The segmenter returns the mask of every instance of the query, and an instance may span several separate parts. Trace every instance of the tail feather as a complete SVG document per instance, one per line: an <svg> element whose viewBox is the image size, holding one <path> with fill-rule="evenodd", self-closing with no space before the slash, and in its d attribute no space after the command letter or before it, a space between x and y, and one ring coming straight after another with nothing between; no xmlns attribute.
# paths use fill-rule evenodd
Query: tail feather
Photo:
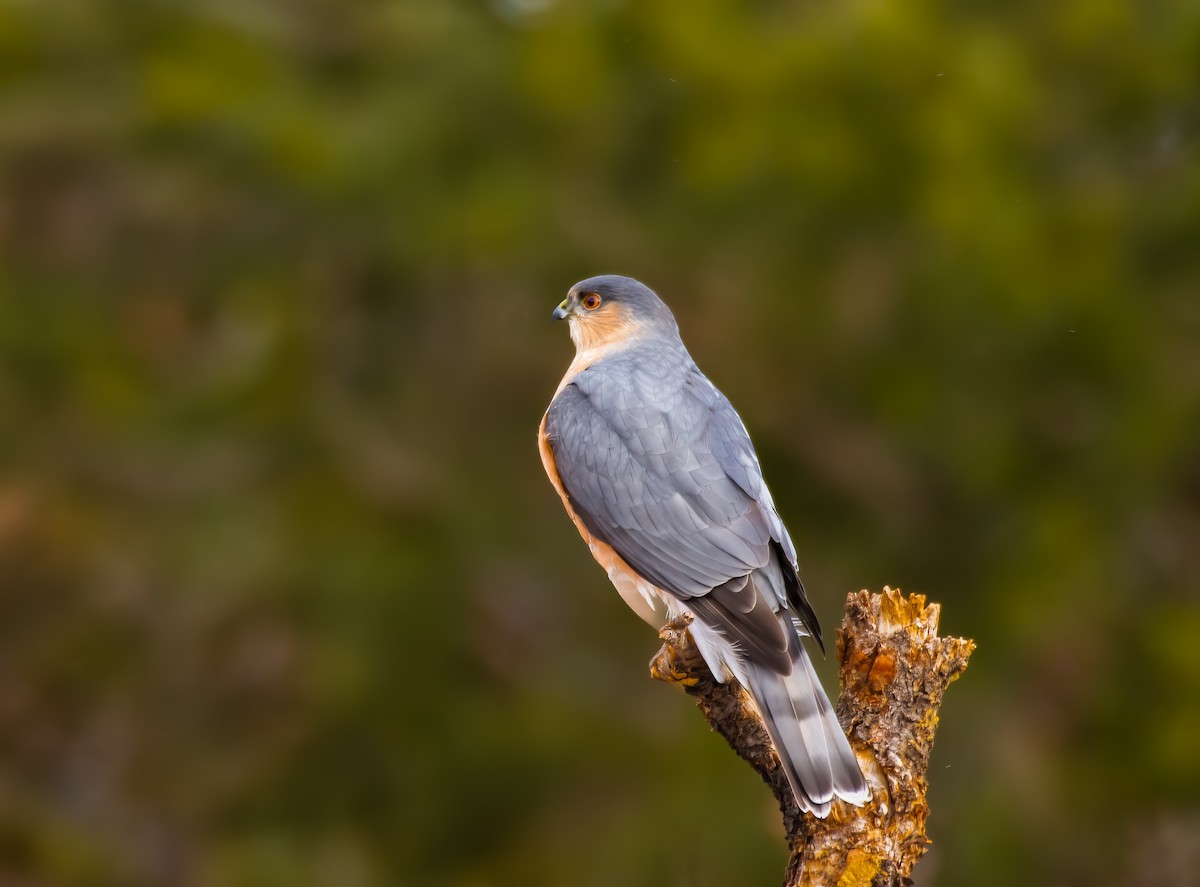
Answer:
<svg viewBox="0 0 1200 887"><path fill-rule="evenodd" d="M755 701L778 754L785 773L801 808L823 818L828 815L832 799L836 797L853 804L865 803L870 794L852 750L804 649L797 644L791 674L784 675L751 662L743 663L749 692Z"/></svg>
<svg viewBox="0 0 1200 887"><path fill-rule="evenodd" d="M730 674L745 687L756 704L799 806L819 817L827 817L833 798L860 805L869 799L870 793L852 750L804 648L804 626L799 625L778 591L784 584L778 563L774 568L753 572L742 585L718 587L707 598L693 599L680 607L692 614L691 632L701 653L718 681Z"/></svg>

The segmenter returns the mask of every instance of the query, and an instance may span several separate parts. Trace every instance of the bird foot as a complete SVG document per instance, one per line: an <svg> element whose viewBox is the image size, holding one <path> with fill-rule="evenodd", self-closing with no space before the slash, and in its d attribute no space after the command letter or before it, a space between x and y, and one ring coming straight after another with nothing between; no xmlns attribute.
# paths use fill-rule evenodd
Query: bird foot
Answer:
<svg viewBox="0 0 1200 887"><path fill-rule="evenodd" d="M681 614L662 627L658 633L663 645L650 662L650 673L654 679L687 687L694 687L700 682L702 671L698 674L697 665L704 665L688 634L691 617L687 614Z"/></svg>

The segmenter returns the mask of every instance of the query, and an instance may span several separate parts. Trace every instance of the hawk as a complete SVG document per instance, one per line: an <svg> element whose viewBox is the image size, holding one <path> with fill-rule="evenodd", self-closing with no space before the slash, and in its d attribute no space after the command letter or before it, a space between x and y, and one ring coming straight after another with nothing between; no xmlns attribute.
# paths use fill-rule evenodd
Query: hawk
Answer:
<svg viewBox="0 0 1200 887"><path fill-rule="evenodd" d="M868 786L801 641L808 636L823 647L819 625L799 577L795 549L768 490L749 434L729 401L698 368L682 342L673 313L650 288L630 278L606 274L579 282L553 311L553 318L567 320L576 352L542 420L537 438L544 467L578 531L627 604L655 628L684 613L692 617L690 633L716 679L735 678L750 694L772 740L800 808L825 818L835 797L856 805L869 799Z"/></svg>

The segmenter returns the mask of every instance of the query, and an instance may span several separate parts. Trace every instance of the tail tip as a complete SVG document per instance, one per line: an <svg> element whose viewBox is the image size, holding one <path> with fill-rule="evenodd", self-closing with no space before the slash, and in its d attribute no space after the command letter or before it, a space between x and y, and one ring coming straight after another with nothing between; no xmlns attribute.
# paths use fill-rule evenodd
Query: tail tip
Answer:
<svg viewBox="0 0 1200 887"><path fill-rule="evenodd" d="M832 808L834 800L838 800L855 807L860 807L868 803L871 797L871 791L864 781L861 785L851 788L836 787L831 795L821 800L815 799L803 793L793 791L799 807L819 819L827 818Z"/></svg>

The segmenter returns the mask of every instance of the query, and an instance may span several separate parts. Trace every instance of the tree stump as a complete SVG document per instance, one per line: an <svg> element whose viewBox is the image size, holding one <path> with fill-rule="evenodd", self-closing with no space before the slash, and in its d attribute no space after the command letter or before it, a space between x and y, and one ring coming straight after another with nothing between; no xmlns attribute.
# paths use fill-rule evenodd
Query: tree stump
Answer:
<svg viewBox="0 0 1200 887"><path fill-rule="evenodd" d="M710 725L761 775L779 801L790 852L784 887L884 887L909 883L910 872L929 844L924 828L928 815L926 775L944 689L964 671L975 643L969 639L937 637L940 606L886 587L880 596L864 591L849 595L836 646L842 686L836 709L872 792L872 798L860 808L836 800L826 820L800 812L769 738L750 697L735 680L717 683L691 639L687 618L671 622L659 632L664 644L650 664L653 678L679 684L693 697Z"/></svg>

